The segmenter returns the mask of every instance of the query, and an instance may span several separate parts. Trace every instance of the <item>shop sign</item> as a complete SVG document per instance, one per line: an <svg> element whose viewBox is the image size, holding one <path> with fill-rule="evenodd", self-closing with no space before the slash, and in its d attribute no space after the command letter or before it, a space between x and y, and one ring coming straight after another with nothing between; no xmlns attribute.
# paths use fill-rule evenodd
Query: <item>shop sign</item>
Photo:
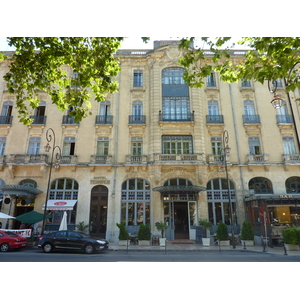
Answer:
<svg viewBox="0 0 300 300"><path fill-rule="evenodd" d="M107 178L103 176L99 176L101 177L94 177L94 179L89 181L91 182L89 183L94 184L110 184L110 180L107 180Z"/></svg>
<svg viewBox="0 0 300 300"><path fill-rule="evenodd" d="M1 229L1 231L7 231L15 233L23 237L27 238L31 237L31 229L18 229L20 230L14 229Z"/></svg>
<svg viewBox="0 0 300 300"><path fill-rule="evenodd" d="M288 199L293 198L293 195L280 195L279 197L282 199Z"/></svg>

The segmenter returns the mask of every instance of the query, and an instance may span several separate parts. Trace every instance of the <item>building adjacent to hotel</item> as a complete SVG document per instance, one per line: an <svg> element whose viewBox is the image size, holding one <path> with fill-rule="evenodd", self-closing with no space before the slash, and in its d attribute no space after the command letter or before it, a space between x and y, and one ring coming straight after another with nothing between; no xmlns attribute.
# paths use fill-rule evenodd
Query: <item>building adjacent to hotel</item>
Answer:
<svg viewBox="0 0 300 300"><path fill-rule="evenodd" d="M15 106L15 96L9 94L2 76L9 70L7 62L0 63L0 178L3 197L1 211L14 216L33 210L43 213L47 192L51 155L44 150L47 143L46 132L51 127L55 133L55 144L61 148L62 156L58 170L53 169L50 180L47 208L52 217L46 222L46 231L58 229L63 213L67 210L69 229L81 222L88 224L91 235L104 237L110 241L118 241L118 231L116 223L125 222L132 230L142 223L150 223L153 235L157 233L155 222L165 221L169 226L165 236L169 239L196 239L196 227L200 219L208 219L216 226L221 220L230 226L229 191L233 209L233 222L237 231L244 220L252 220L257 236L262 236L265 220L269 229L269 234L274 234L275 225L286 223L299 224L300 206L299 107L294 98L299 96L299 91L286 95L283 80L278 80L277 94L284 100L284 105L276 111L270 104L272 97L267 86L253 81L246 81L231 84L219 81L218 73L213 73L207 79L205 86L201 89L191 88L182 80L183 70L177 62L181 54L176 41L155 41L153 50L119 50L116 55L120 58L119 92L108 96L104 102L93 102L93 114L77 124L67 111L63 113L54 106L46 93L40 92L40 106L31 113L35 121L29 127L19 123ZM230 152L226 157L230 186L228 187L224 170L223 139L224 130L228 132ZM19 226L18 221L8 221L10 229ZM234 51L237 60L242 59L243 51ZM2 220L4 228L6 220Z"/></svg>

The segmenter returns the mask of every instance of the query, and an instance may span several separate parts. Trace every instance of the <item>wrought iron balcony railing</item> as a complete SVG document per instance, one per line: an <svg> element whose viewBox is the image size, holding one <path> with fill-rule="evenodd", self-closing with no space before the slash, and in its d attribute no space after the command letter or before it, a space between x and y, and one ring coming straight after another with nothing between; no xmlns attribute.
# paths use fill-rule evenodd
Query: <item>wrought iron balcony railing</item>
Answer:
<svg viewBox="0 0 300 300"><path fill-rule="evenodd" d="M111 115L97 115L96 117L95 124L112 124L113 122L113 116Z"/></svg>

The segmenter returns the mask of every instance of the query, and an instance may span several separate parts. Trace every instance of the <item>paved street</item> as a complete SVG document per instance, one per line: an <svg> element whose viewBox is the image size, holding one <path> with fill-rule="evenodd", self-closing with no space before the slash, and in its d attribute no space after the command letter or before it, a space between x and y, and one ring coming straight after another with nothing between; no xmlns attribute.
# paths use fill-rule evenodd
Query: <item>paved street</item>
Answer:
<svg viewBox="0 0 300 300"><path fill-rule="evenodd" d="M78 252L57 252L45 254L42 250L35 248L28 248L20 250L4 253L0 253L0 261L3 262L300 262L300 255L286 255L282 252L275 253L254 251L237 249L238 250L200 250L166 250L168 251L160 250L155 251L151 250L119 250L109 250L102 252L89 255Z"/></svg>

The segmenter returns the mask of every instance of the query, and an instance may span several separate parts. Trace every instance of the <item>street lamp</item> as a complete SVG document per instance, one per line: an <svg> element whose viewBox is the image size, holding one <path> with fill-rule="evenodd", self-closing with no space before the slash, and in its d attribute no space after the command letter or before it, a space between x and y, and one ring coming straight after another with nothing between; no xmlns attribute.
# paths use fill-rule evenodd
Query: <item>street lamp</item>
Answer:
<svg viewBox="0 0 300 300"><path fill-rule="evenodd" d="M53 139L53 145L50 163L50 168L48 178L47 190L45 203L43 220L41 236L42 234L43 236L45 228L45 224L47 209L47 205L50 187L50 183L52 171L53 163L53 158L55 150L57 149L58 151L56 154L56 160L54 164L54 169L57 170L58 170L60 166L59 162L61 158L61 149L59 146L55 145L55 133L53 129L51 128L49 128L46 133L47 144L45 147L45 152L49 152L51 149L51 147L49 143L52 141L52 137ZM52 131L53 136L51 134ZM50 130L50 134L49 132Z"/></svg>
<svg viewBox="0 0 300 300"><path fill-rule="evenodd" d="M226 176L228 192L229 205L230 209L231 230L231 235L233 248L235 249L234 229L233 217L233 213L231 197L230 186L230 182L228 177L228 173L226 156L230 153L231 149L228 144L229 139L229 135L227 130L224 130L223 135L223 148L221 148L221 160L224 164Z"/></svg>
<svg viewBox="0 0 300 300"><path fill-rule="evenodd" d="M272 81L269 80L268 82L268 86L269 92L274 94L273 100L270 102L273 106L276 109L280 109L282 105L283 100L278 96L276 92L277 86L277 82L276 80ZM272 87L271 85L272 83Z"/></svg>

